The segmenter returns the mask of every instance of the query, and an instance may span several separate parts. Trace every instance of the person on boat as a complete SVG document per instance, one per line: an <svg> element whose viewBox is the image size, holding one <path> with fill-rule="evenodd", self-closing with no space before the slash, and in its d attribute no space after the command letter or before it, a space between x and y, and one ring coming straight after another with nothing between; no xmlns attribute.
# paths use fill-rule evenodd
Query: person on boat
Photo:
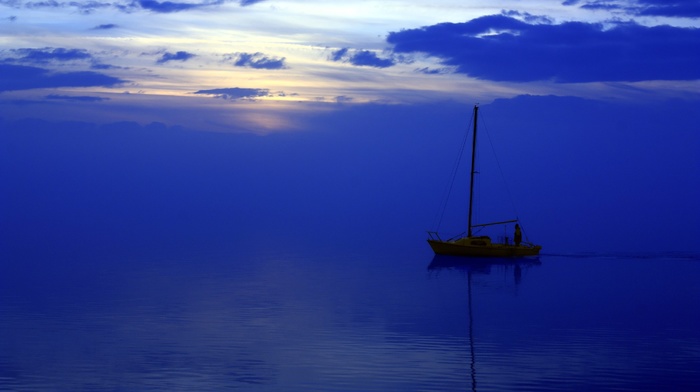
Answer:
<svg viewBox="0 0 700 392"><path fill-rule="evenodd" d="M522 240L522 235L521 230L518 224L517 223L515 224L514 241L516 246L519 246Z"/></svg>

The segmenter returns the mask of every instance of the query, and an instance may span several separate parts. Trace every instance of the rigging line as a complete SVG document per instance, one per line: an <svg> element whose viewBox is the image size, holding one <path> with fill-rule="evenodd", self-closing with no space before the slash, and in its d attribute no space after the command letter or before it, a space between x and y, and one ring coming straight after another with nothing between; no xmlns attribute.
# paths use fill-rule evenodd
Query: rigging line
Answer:
<svg viewBox="0 0 700 392"><path fill-rule="evenodd" d="M497 166L506 189L512 207L516 215L516 219L520 225L521 231L524 237L526 242L529 242L529 239L523 226L519 219L519 213L513 197L507 182L501 166L492 141L489 134L487 126L482 114L480 112L481 118L481 122L483 125L484 131L486 134L497 164Z"/></svg>
<svg viewBox="0 0 700 392"><path fill-rule="evenodd" d="M525 239L525 242L530 242L530 241L524 228L522 224L520 224L521 232Z"/></svg>
<svg viewBox="0 0 700 392"><path fill-rule="evenodd" d="M493 154L495 158L497 166L503 182L505 186L508 197L512 207L516 215L516 218L519 222L519 213L515 204L514 199L511 192L502 169L499 159L492 141L482 113L481 116L481 122L483 125L482 127L487 135L487 139L491 148Z"/></svg>
<svg viewBox="0 0 700 392"><path fill-rule="evenodd" d="M466 145L466 141L468 140L469 132L466 132L461 144L459 150L458 156L453 167L449 183L444 192L440 210L439 215L437 219L437 226L436 231L439 231L450 196L454 185L455 179L459 170L462 158L464 154L464 149ZM471 124L470 120L469 127Z"/></svg>
<svg viewBox="0 0 700 392"><path fill-rule="evenodd" d="M470 133L469 129L471 129L472 120L470 115L470 120L467 129L469 130L465 134L461 144L459 150L458 156L453 167L450 180L444 191L441 203L440 208L433 224L433 227L436 227L436 231L439 231L449 199L451 193L454 185L455 179L459 169L468 137Z"/></svg>

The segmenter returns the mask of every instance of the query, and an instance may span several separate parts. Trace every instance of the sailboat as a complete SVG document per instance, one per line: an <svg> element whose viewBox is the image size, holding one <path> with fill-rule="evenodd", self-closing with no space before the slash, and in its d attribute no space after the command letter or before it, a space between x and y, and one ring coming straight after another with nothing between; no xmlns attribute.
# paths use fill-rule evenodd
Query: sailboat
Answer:
<svg viewBox="0 0 700 392"><path fill-rule="evenodd" d="M517 219L483 224L473 224L472 219L474 192L474 182L477 134L478 105L474 105L473 114L473 126L472 147L469 194L468 225L466 235L461 235L455 238L443 240L437 232L429 231L429 237L428 242L435 254L483 258L484 257L514 257L537 256L541 250L541 246L521 241L521 232ZM508 242L507 236L503 242L493 242L489 236L474 236L474 228L478 228L496 225L505 225L515 222L515 233L513 242Z"/></svg>

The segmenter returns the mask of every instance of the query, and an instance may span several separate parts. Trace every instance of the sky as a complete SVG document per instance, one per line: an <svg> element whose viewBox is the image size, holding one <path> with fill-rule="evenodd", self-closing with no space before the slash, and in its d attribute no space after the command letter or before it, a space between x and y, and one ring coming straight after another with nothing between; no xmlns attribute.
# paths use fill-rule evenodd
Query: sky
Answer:
<svg viewBox="0 0 700 392"><path fill-rule="evenodd" d="M357 0L334 2L316 0L98 1L83 2L0 0L0 130L4 131L5 235L13 222L27 227L25 234L37 228L26 217L37 203L58 221L67 220L95 172L75 165L98 167L131 192L124 195L150 208L158 204L152 192L168 194L172 201L159 206L163 218L183 205L226 200L241 195L218 183L215 174L232 176L254 192L245 203L291 203L290 209L322 226L331 213L335 222L370 219L369 211L389 213L397 226L428 230L449 172L454 147L468 123L472 105L479 103L505 154L504 168L515 174L508 179L529 235L555 251L636 250L698 250L700 245L700 160L699 121L700 93L700 0L441 1ZM119 179L119 173L145 167L165 184L148 192L144 184ZM233 210L216 212L200 206L199 224L223 221ZM51 171L75 177L76 189L67 190L48 176ZM184 177L210 190L184 196ZM297 180L276 192L273 180L264 184L253 179L263 176L283 182ZM102 184L92 191L105 202L114 185ZM102 220L114 223L119 207L114 209ZM65 198L46 199L51 192L66 192ZM291 221L300 218L289 211L277 211ZM163 189L179 189L180 200ZM224 169L231 164L249 175ZM235 227L211 225L225 231Z"/></svg>

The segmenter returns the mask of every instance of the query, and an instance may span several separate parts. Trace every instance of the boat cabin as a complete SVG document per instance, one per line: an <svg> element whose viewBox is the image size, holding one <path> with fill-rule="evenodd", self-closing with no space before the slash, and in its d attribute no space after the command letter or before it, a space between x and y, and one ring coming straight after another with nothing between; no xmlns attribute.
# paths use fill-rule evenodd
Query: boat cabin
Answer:
<svg viewBox="0 0 700 392"><path fill-rule="evenodd" d="M490 237L486 236L478 236L474 237L463 237L453 242L458 245L467 246L482 246L486 247L491 245L491 241Z"/></svg>

